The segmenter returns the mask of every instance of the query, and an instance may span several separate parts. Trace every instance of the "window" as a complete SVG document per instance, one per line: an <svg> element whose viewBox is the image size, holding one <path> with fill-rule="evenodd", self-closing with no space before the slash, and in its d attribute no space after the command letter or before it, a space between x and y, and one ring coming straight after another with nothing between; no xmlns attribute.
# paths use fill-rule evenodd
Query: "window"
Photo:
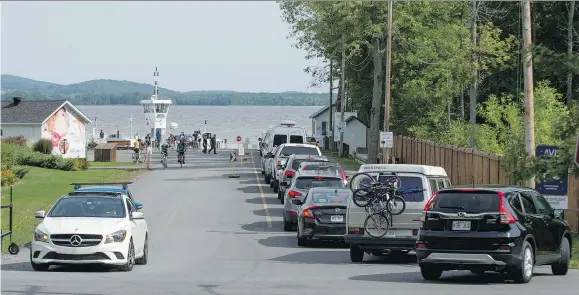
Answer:
<svg viewBox="0 0 579 295"><path fill-rule="evenodd" d="M327 122L322 122L322 135L325 135L323 136L327 135Z"/></svg>
<svg viewBox="0 0 579 295"><path fill-rule="evenodd" d="M325 189L317 189L312 192L312 202L316 204L339 204L346 205L352 193L348 190L338 189L331 189L333 190Z"/></svg>
<svg viewBox="0 0 579 295"><path fill-rule="evenodd" d="M294 170L298 170L299 167L302 162L306 160L296 159L294 159L292 163L291 169Z"/></svg>
<svg viewBox="0 0 579 295"><path fill-rule="evenodd" d="M448 181L447 181L444 179L437 179L438 189L439 190L449 187L451 185L447 185Z"/></svg>
<svg viewBox="0 0 579 295"><path fill-rule="evenodd" d="M126 202L127 207L129 212L129 214L137 211L136 206L129 200L131 199L127 199Z"/></svg>
<svg viewBox="0 0 579 295"><path fill-rule="evenodd" d="M273 144L274 146L278 146L282 144L287 143L287 136L285 135L279 134L275 134L273 138Z"/></svg>
<svg viewBox="0 0 579 295"><path fill-rule="evenodd" d="M317 148L313 147L305 146L286 146L281 150L280 155L284 155L288 156L293 154L300 155L320 155Z"/></svg>
<svg viewBox="0 0 579 295"><path fill-rule="evenodd" d="M543 215L550 215L553 211L548 201L541 195L535 192L533 193L535 202L534 201L537 211L537 213Z"/></svg>
<svg viewBox="0 0 579 295"><path fill-rule="evenodd" d="M532 198L530 194L530 192L523 192L520 194L521 198L522 206L524 209L526 214L537 214L537 211L535 206L532 200Z"/></svg>
<svg viewBox="0 0 579 295"><path fill-rule="evenodd" d="M48 216L51 217L86 217L109 218L125 218L125 209L120 198L96 196L88 196L86 197L66 197L59 200L50 212Z"/></svg>
<svg viewBox="0 0 579 295"><path fill-rule="evenodd" d="M344 187L344 183L342 179L338 178L320 177L301 177L296 179L295 188L302 190L308 190L315 187Z"/></svg>
<svg viewBox="0 0 579 295"><path fill-rule="evenodd" d="M475 192L449 191L444 191L437 195L432 204L432 210L448 213L464 212L469 213L475 213L498 212L499 208L499 195L495 192L487 192L483 191Z"/></svg>
<svg viewBox="0 0 579 295"><path fill-rule="evenodd" d="M418 192L405 193L402 196L406 202L422 202L424 199L424 195L423 188L422 177L406 176L400 176L401 186L399 190L403 191L408 190L417 190ZM379 182L386 183L391 176L383 176L385 175L379 177Z"/></svg>
<svg viewBox="0 0 579 295"><path fill-rule="evenodd" d="M298 143L302 144L304 143L304 139L303 136L293 135L291 135L290 138L290 143Z"/></svg>
<svg viewBox="0 0 579 295"><path fill-rule="evenodd" d="M430 190L431 195L432 195L438 191L439 190L437 182L435 179L429 179L429 181L431 192Z"/></svg>
<svg viewBox="0 0 579 295"><path fill-rule="evenodd" d="M510 201L510 206L517 211L521 213L523 213L523 206L522 206L519 194L514 194L511 200Z"/></svg>

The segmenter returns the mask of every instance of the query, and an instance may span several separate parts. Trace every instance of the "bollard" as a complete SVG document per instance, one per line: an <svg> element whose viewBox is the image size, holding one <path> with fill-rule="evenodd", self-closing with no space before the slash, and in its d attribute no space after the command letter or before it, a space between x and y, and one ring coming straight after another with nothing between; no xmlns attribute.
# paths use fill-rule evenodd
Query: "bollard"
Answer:
<svg viewBox="0 0 579 295"><path fill-rule="evenodd" d="M235 170L236 154L233 152L231 152L230 155L230 160L232 163L232 174L228 176L230 177L228 178L239 178L240 176L235 174Z"/></svg>

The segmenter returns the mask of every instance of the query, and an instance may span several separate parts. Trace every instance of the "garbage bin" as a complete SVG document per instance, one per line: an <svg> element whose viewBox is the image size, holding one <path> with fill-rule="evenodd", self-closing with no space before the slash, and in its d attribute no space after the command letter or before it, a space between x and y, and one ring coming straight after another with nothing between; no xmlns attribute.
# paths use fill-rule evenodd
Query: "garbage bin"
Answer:
<svg viewBox="0 0 579 295"><path fill-rule="evenodd" d="M112 162L116 161L116 156L117 144L115 143L101 143L96 146L94 150L94 161L97 162Z"/></svg>

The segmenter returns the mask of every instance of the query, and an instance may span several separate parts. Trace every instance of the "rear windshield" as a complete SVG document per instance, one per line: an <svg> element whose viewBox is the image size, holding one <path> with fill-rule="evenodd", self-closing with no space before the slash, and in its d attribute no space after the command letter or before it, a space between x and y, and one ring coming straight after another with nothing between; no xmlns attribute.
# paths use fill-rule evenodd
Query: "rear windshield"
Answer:
<svg viewBox="0 0 579 295"><path fill-rule="evenodd" d="M273 141L273 145L276 146L278 146L282 144L287 143L287 136L285 135L277 134L279 135L274 135Z"/></svg>
<svg viewBox="0 0 579 295"><path fill-rule="evenodd" d="M290 143L298 143L303 144L304 142L303 136L295 135L291 135L290 138Z"/></svg>
<svg viewBox="0 0 579 295"><path fill-rule="evenodd" d="M474 213L497 212L499 209L499 196L494 192L471 192L450 191L446 192L442 192L436 196L429 210L433 210L443 212L454 213L459 212Z"/></svg>
<svg viewBox="0 0 579 295"><path fill-rule="evenodd" d="M286 146L282 148L280 155L284 155L288 156L293 154L300 155L319 155L317 148L313 147L303 146Z"/></svg>
<svg viewBox="0 0 579 295"><path fill-rule="evenodd" d="M406 202L420 202L424 201L424 192L422 191L423 187L422 182L422 178L418 177L408 176L399 176L401 182L401 186L400 191L416 191L418 192L403 193L402 196ZM387 183L387 181L393 176L379 176L379 182L383 183Z"/></svg>
<svg viewBox="0 0 579 295"><path fill-rule="evenodd" d="M313 192L312 198L312 202L316 204L347 204L348 201L352 193L348 190L327 190L317 190Z"/></svg>
<svg viewBox="0 0 579 295"><path fill-rule="evenodd" d="M292 164L292 168L293 170L297 170L299 168L300 164L310 162L328 162L320 159L295 159L293 163Z"/></svg>
<svg viewBox="0 0 579 295"><path fill-rule="evenodd" d="M301 177L296 179L295 188L302 190L308 190L315 187L345 187L343 180L339 178L327 177Z"/></svg>
<svg viewBox="0 0 579 295"><path fill-rule="evenodd" d="M304 166L303 170L310 171L324 171L326 175L327 174L333 174L331 175L341 176L341 172L338 166L336 165L321 163L313 163L311 164L304 165Z"/></svg>

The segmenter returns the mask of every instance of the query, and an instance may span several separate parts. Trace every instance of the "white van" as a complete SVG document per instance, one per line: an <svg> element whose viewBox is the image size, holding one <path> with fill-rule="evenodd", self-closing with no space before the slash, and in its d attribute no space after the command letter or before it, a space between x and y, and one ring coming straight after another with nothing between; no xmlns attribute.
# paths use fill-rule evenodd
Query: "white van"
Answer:
<svg viewBox="0 0 579 295"><path fill-rule="evenodd" d="M262 152L262 156L261 160L262 166L262 174L264 174L267 160L265 157L268 153L272 153L275 147L285 143L294 143L305 144L307 139L307 134L305 128L301 127L296 127L294 121L288 120L282 120L280 125L274 127L268 132L267 137L267 141Z"/></svg>
<svg viewBox="0 0 579 295"><path fill-rule="evenodd" d="M364 231L364 222L367 216L365 209L354 204L351 198L348 204L346 216L346 233L344 237L345 242L350 245L350 257L352 262L362 262L365 253L380 256L386 252L395 253L406 253L414 249L420 224L421 214L427 202L435 192L443 188L450 187L451 183L444 168L435 166L404 164L366 164L361 166L358 172L366 172L376 179L382 182L388 179L392 175L379 175L383 173L396 173L401 181L401 189L414 188L425 191L402 195L406 202L406 207L403 213L393 217L391 227L383 238L372 238Z"/></svg>

